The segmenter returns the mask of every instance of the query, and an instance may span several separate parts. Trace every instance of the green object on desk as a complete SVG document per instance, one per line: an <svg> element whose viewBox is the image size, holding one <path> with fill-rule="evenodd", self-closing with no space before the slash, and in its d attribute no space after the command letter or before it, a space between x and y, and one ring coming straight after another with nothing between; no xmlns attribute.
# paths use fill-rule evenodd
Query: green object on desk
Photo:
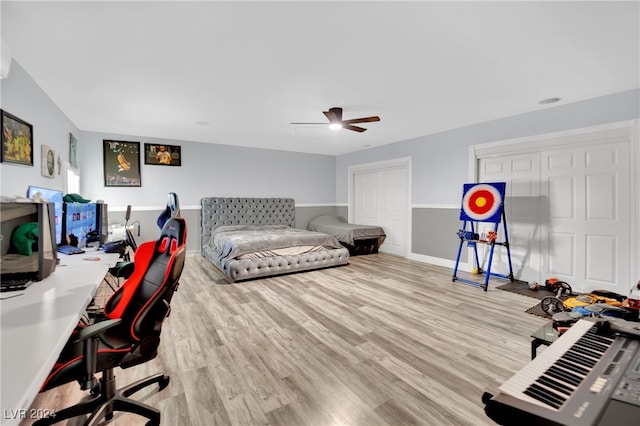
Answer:
<svg viewBox="0 0 640 426"><path fill-rule="evenodd" d="M11 238L11 242L15 250L19 254L29 256L33 254L32 246L37 242L38 236L38 222L28 222L18 226L14 231Z"/></svg>
<svg viewBox="0 0 640 426"><path fill-rule="evenodd" d="M91 201L86 199L85 199L81 196L78 194L68 194L64 195L63 200L65 202L74 203L72 202L83 203L87 203Z"/></svg>

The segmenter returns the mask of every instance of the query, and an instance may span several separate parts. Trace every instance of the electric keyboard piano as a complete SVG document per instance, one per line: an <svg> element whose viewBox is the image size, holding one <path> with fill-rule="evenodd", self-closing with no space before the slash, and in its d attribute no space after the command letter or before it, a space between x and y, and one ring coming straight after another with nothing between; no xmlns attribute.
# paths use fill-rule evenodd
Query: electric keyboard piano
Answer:
<svg viewBox="0 0 640 426"><path fill-rule="evenodd" d="M500 387L497 395L484 394L485 412L489 418L502 425L613 425L617 426L630 425L636 426L640 424L640 342L637 331L635 338L623 334L603 333L602 320L597 323L592 318L579 320L555 342ZM614 329L640 330L640 323L617 320L614 324L628 324Z"/></svg>

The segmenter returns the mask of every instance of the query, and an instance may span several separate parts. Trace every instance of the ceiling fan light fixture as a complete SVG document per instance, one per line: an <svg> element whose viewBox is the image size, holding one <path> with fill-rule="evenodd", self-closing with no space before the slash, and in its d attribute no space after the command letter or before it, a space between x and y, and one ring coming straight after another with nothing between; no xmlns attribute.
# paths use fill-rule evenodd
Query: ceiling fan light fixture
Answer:
<svg viewBox="0 0 640 426"><path fill-rule="evenodd" d="M342 120L342 107L333 107L327 111L323 111L323 113L328 120L329 128L333 130L344 129L354 131L359 133L366 132L366 128L354 125L355 124L360 123L379 122L381 117L375 116L364 117ZM321 125L326 123L296 122L291 122L292 125Z"/></svg>

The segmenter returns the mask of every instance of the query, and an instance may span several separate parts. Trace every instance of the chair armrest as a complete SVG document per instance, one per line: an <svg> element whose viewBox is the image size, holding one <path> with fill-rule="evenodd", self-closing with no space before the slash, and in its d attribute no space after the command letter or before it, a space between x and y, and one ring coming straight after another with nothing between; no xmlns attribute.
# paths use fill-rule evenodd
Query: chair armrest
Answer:
<svg viewBox="0 0 640 426"><path fill-rule="evenodd" d="M107 330L119 324L122 319L117 319L99 322L87 327L80 329L75 340L72 341L72 344L82 343L83 355L83 377L79 381L82 390L91 390L92 395L96 394L98 388L98 383L95 377L97 362L99 336Z"/></svg>
<svg viewBox="0 0 640 426"><path fill-rule="evenodd" d="M120 261L113 267L108 270L110 274L117 278L129 278L132 274L134 270L134 262L130 261Z"/></svg>
<svg viewBox="0 0 640 426"><path fill-rule="evenodd" d="M75 344L101 334L105 331L119 324L123 320L119 319L115 319L111 320L108 320L95 323L90 326L82 328L78 333L75 340L71 343Z"/></svg>

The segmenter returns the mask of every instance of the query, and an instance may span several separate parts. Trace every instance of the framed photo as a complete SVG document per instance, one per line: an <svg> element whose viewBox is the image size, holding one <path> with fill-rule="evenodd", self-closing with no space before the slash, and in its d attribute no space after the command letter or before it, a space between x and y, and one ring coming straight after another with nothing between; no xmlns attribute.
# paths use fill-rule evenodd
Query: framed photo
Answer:
<svg viewBox="0 0 640 426"><path fill-rule="evenodd" d="M140 162L140 142L135 142L108 140L103 140L104 174L104 187L141 187Z"/></svg>
<svg viewBox="0 0 640 426"><path fill-rule="evenodd" d="M181 147L179 146L162 144L152 144L144 143L144 150L145 154L144 159L144 164L174 166L181 166Z"/></svg>
<svg viewBox="0 0 640 426"><path fill-rule="evenodd" d="M1 124L2 132L1 139L2 145L0 161L24 165L33 166L34 157L33 148L33 126L30 124L10 114L1 109Z"/></svg>
<svg viewBox="0 0 640 426"><path fill-rule="evenodd" d="M41 145L41 175L47 177L54 178L55 174L55 152L50 146L46 145Z"/></svg>

